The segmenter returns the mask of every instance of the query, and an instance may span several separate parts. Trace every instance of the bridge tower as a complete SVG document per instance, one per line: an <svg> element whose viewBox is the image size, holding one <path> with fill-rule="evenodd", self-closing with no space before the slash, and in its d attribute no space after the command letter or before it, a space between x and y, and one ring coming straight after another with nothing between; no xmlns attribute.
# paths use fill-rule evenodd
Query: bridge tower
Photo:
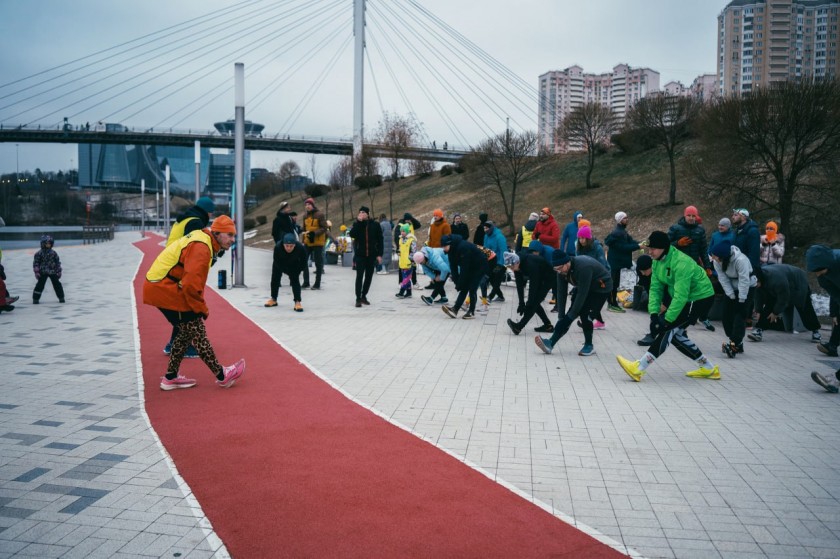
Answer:
<svg viewBox="0 0 840 559"><path fill-rule="evenodd" d="M365 31L365 8L366 0L354 0L354 37L355 41L354 54L354 113L353 136L353 153L354 161L358 160L362 150L364 137L364 120L363 116L364 98L364 67Z"/></svg>

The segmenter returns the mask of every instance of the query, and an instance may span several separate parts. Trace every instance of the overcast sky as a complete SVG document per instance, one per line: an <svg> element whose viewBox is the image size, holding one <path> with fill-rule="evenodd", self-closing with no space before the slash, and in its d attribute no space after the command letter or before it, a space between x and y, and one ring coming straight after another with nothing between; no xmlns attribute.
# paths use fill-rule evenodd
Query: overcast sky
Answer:
<svg viewBox="0 0 840 559"><path fill-rule="evenodd" d="M213 122L233 117L233 93L223 91L233 83L233 62L246 64L246 118L265 124L267 133L337 137L352 137L352 0L255 0L238 9L239 2L216 0L144 0L140 2L116 2L112 0L0 0L3 30L0 34L0 123L51 126L70 114L72 123L119 122L128 126L210 130ZM515 128L536 130L536 100L523 102L515 82L495 75L468 47L447 45L448 36L419 12L417 4L453 28L536 91L538 75L577 64L592 73L608 72L619 62L659 71L661 85L676 79L688 86L697 75L715 72L716 18L727 2L719 0L405 0L368 0L365 123L369 136L383 110L404 115L413 111L430 141L462 146L504 129L507 116ZM77 147L0 143L0 173L15 172L17 154L20 170L76 168ZM226 8L231 11L214 21L247 21L250 31L237 33L241 42L225 39L223 28L213 31L211 47L195 39L184 42L197 47L198 54L162 45L210 27L208 22L187 27L183 22ZM128 54L95 64L96 56L21 82L17 80L180 24L176 31L151 35L128 61ZM305 170L306 154L262 153L252 155L252 166L277 167L283 160L296 159ZM181 62L167 67L169 53ZM263 34L272 38L263 45Z"/></svg>

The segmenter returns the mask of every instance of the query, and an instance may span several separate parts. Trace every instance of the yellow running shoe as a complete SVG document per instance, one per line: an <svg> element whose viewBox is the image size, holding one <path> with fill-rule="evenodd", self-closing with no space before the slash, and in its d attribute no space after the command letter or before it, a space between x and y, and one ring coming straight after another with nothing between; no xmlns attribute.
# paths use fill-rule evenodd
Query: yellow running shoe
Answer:
<svg viewBox="0 0 840 559"><path fill-rule="evenodd" d="M690 371L686 373L686 376L693 378L706 378L711 379L718 380L722 377L719 372L719 368L717 365L710 369L704 367L700 367L699 369Z"/></svg>
<svg viewBox="0 0 840 559"><path fill-rule="evenodd" d="M646 372L640 369L639 368L639 361L631 361L621 356L616 356L617 361L628 375L636 382L640 382L642 377Z"/></svg>
<svg viewBox="0 0 840 559"><path fill-rule="evenodd" d="M278 304L275 299L271 298L269 298L267 302L263 305L266 307L274 307L278 306Z"/></svg>

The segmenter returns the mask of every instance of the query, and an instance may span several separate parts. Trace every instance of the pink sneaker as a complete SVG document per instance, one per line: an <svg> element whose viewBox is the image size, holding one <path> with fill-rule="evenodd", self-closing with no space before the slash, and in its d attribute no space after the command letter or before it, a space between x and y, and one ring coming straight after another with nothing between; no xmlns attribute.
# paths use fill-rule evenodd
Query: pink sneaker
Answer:
<svg viewBox="0 0 840 559"><path fill-rule="evenodd" d="M245 370L245 359L241 359L234 364L223 368L224 376L224 380L216 380L217 385L223 388L228 388L234 385L235 381L242 376Z"/></svg>
<svg viewBox="0 0 840 559"><path fill-rule="evenodd" d="M593 326L594 330L604 330L606 327L604 323L600 321L596 320L593 321Z"/></svg>
<svg viewBox="0 0 840 559"><path fill-rule="evenodd" d="M179 374L175 379L169 380L165 376L161 378L160 386L161 390L169 391L170 390L190 388L197 384L196 380L185 377Z"/></svg>

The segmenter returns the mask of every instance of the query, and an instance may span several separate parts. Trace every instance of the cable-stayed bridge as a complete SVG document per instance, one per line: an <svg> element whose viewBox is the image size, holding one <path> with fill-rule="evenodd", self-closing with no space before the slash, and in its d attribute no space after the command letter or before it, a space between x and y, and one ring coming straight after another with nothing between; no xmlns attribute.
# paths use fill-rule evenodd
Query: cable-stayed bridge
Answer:
<svg viewBox="0 0 840 559"><path fill-rule="evenodd" d="M206 147L232 147L233 137L202 131L212 122L232 116L233 62L244 62L247 73L247 118L264 124L276 133L245 139L246 149L345 155L351 152L354 139L364 131L364 144L377 153L375 123L388 114L410 115L419 131L407 156L452 162L483 139L506 129L534 130L539 98L537 90L416 0L367 0L363 5L363 49L351 48L360 35L353 19L362 0L253 0L232 4L63 63L0 83L0 142L127 143L192 146L197 139ZM80 122L120 123L127 132L105 132L78 126ZM360 104L364 119L353 124L351 137L346 132Z"/></svg>

